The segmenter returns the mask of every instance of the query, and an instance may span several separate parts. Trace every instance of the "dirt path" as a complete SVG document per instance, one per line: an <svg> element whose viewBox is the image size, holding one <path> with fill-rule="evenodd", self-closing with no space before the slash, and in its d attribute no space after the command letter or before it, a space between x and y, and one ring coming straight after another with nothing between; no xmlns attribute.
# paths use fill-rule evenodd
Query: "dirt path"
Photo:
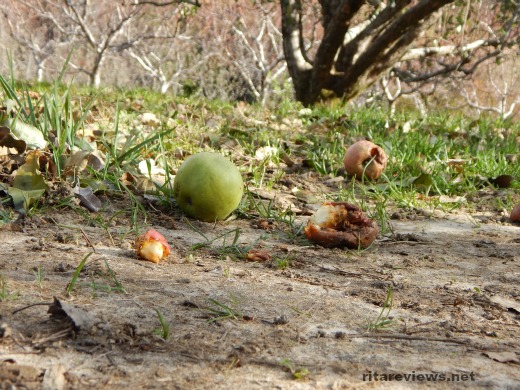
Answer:
<svg viewBox="0 0 520 390"><path fill-rule="evenodd" d="M109 388L228 389L277 389L414 388L429 380L429 388L520 388L520 227L508 224L480 223L467 215L392 221L393 233L380 238L369 250L361 252L313 247L299 237L292 237L276 229L271 231L254 228L248 220L238 220L216 225L192 222L209 240L235 228L240 228L239 242L230 249L231 237L214 241L210 246L193 249L192 245L205 242L202 236L183 221L155 214L148 219L174 246L174 254L158 265L137 260L132 249L133 238L123 217L107 230L85 226L74 212L63 212L29 220L19 232L16 225L0 230L0 271L4 285L0 324L0 388L57 389ZM266 263L245 261L236 252L250 245L269 252L273 259ZM50 318L47 312L55 296L70 310L66 312L80 328L73 332L66 318ZM81 260L92 251L91 243L94 248L69 297L65 290ZM170 328L166 341L153 331L160 328L157 310L163 315ZM393 295L393 306L382 313L383 303ZM34 303L45 303L17 312L12 312ZM42 270L41 289L37 276L38 267ZM107 291L105 286L126 291ZM425 374L438 374L437 381Z"/></svg>

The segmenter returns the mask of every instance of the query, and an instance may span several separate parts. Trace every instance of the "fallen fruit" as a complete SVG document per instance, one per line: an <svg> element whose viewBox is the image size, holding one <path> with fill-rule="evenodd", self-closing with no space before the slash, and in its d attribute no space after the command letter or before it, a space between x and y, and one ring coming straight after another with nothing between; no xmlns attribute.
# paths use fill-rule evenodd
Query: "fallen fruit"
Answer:
<svg viewBox="0 0 520 390"><path fill-rule="evenodd" d="M364 249L370 246L377 236L379 229L374 220L366 217L358 207L345 202L326 202L311 216L304 230L306 237L310 240L324 247L345 247L351 249Z"/></svg>
<svg viewBox="0 0 520 390"><path fill-rule="evenodd" d="M510 221L513 222L520 222L520 203L513 208L510 214Z"/></svg>
<svg viewBox="0 0 520 390"><path fill-rule="evenodd" d="M174 196L179 206L187 215L206 222L212 222L225 219L237 208L241 200L243 191L243 183L241 175L237 167L230 161L220 154L208 152L202 152L188 157L180 167L174 181Z"/></svg>
<svg viewBox="0 0 520 390"><path fill-rule="evenodd" d="M345 169L348 174L359 179L364 177L370 180L374 180L378 179L386 167L387 161L387 155L383 149L370 141L364 140L355 143L348 148L343 159Z"/></svg>
<svg viewBox="0 0 520 390"><path fill-rule="evenodd" d="M158 264L161 260L169 255L171 251L171 248L162 234L153 229L149 229L146 233L142 234L137 237L135 245L138 256L144 259Z"/></svg>

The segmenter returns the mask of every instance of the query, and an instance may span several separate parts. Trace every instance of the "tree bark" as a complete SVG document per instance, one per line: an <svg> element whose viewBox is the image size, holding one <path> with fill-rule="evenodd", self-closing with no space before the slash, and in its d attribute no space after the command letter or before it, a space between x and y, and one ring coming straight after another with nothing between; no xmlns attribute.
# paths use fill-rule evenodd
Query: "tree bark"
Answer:
<svg viewBox="0 0 520 390"><path fill-rule="evenodd" d="M309 59L304 46L302 16L302 0L281 0L283 41L285 54L289 72L293 82L296 99L307 106L319 101L323 90L332 91L335 95L349 99L354 97L377 81L403 57L411 45L423 32L427 26L426 21L443 6L455 0L422 0L415 2L408 0L397 0L386 3L375 0L321 0L323 35L321 42L313 58ZM359 21L364 17L364 22Z"/></svg>

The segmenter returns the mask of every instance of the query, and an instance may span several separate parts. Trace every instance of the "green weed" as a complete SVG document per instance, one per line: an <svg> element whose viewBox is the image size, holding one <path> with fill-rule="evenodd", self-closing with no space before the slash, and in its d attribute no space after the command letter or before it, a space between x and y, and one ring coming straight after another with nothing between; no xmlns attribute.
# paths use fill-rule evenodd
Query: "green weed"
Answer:
<svg viewBox="0 0 520 390"><path fill-rule="evenodd" d="M108 262L105 259L104 261L106 272L101 274L101 277L105 280L106 284L99 284L94 279L91 283L85 284L90 287L91 287L94 292L100 291L109 293L110 292L117 292L127 294L127 292L122 284L118 279L114 271L110 267Z"/></svg>
<svg viewBox="0 0 520 390"><path fill-rule="evenodd" d="M70 295L74 288L76 284L78 278L88 259L93 253L94 252L91 252L84 256L84 257L76 269L71 280L68 285L67 284L66 291L67 295Z"/></svg>
<svg viewBox="0 0 520 390"><path fill-rule="evenodd" d="M163 339L166 340L169 338L170 334L170 325L159 309L155 309L158 318L161 326L160 328L156 328L153 332L155 334L159 336Z"/></svg>
<svg viewBox="0 0 520 390"><path fill-rule="evenodd" d="M244 316L236 309L232 307L218 301L216 299L210 298L209 301L211 305L204 309L209 313L211 317L208 321L209 323L213 323L224 320L236 320Z"/></svg>
<svg viewBox="0 0 520 390"><path fill-rule="evenodd" d="M9 293L7 280L5 278L1 273L0 276L0 303L1 301L12 300L19 298L19 294L15 292L16 293L11 293L10 291Z"/></svg>
<svg viewBox="0 0 520 390"><path fill-rule="evenodd" d="M41 263L36 269L36 266L33 270L33 272L36 278L36 281L41 291L42 287L43 275L43 269Z"/></svg>
<svg viewBox="0 0 520 390"><path fill-rule="evenodd" d="M386 297L381 310L378 316L375 321L368 323L367 330L371 331L375 331L383 329L387 329L395 324L395 320L390 318L390 313L393 307L393 291L392 286L389 286L387 292Z"/></svg>

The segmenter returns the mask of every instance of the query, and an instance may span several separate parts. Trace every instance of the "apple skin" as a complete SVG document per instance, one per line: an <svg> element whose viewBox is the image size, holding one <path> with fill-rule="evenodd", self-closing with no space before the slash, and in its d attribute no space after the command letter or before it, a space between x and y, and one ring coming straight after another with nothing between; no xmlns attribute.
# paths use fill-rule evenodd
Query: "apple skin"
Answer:
<svg viewBox="0 0 520 390"><path fill-rule="evenodd" d="M175 177L174 184L174 196L178 205L184 213L191 217L208 222L223 220L229 216L238 206L241 200L243 192L243 180L238 168L230 161L220 154L209 152L201 152L188 157L180 167Z"/></svg>
<svg viewBox="0 0 520 390"><path fill-rule="evenodd" d="M352 176L360 180L363 176L370 180L375 180L379 178L386 167L388 158L386 154L382 148L370 141L366 140L361 140L351 145L347 150L344 157L344 167L347 173Z"/></svg>

